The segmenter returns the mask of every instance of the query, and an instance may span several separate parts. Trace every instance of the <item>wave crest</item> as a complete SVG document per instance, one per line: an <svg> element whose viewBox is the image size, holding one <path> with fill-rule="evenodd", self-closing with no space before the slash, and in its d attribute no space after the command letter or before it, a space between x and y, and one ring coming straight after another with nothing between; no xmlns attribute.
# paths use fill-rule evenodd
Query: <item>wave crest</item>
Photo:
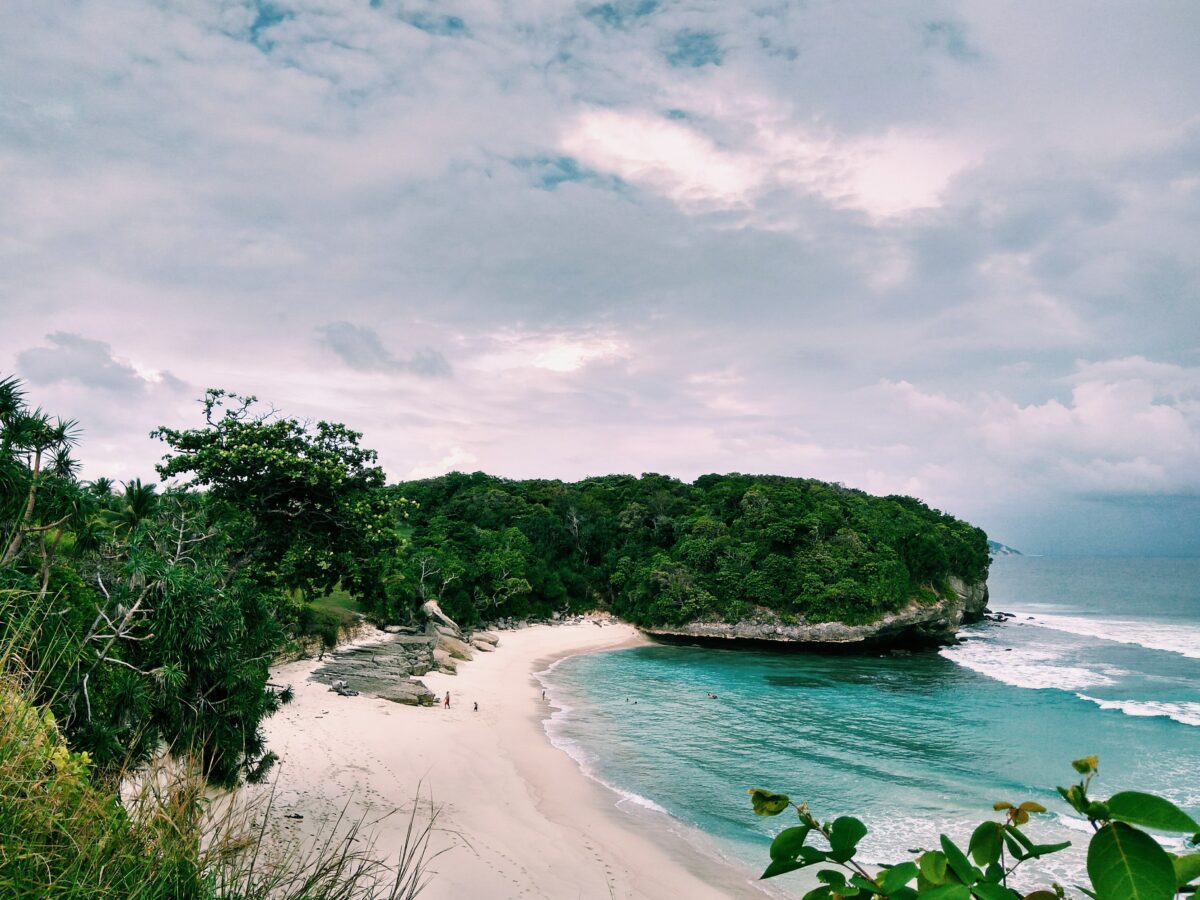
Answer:
<svg viewBox="0 0 1200 900"><path fill-rule="evenodd" d="M1200 659L1200 628L1190 624L1153 622L1123 619L1101 619L1053 614L1033 614L1031 624L1080 636L1139 646L1148 649L1178 654L1188 658Z"/></svg>

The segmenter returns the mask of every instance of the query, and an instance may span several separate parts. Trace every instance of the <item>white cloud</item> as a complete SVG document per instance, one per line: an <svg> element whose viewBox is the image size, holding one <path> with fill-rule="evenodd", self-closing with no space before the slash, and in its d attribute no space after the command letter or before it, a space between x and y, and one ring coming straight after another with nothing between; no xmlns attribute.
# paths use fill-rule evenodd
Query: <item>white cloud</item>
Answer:
<svg viewBox="0 0 1200 900"><path fill-rule="evenodd" d="M735 207L749 202L751 192L761 184L762 175L752 159L727 152L687 126L643 113L612 110L589 110L579 115L566 130L559 142L560 148L590 166L616 174L626 180L647 185L685 207L696 206Z"/></svg>
<svg viewBox="0 0 1200 900"><path fill-rule="evenodd" d="M434 477L453 471L464 471L469 470L477 463L477 456L460 446L455 445L445 448L444 454L438 460L418 464L409 470L406 477L410 479L421 479Z"/></svg>
<svg viewBox="0 0 1200 900"><path fill-rule="evenodd" d="M471 364L474 369L485 372L499 372L534 369L558 373L572 373L596 362L613 362L629 358L630 350L627 341L608 330L593 329L568 331L514 329L510 328L476 336L471 343L474 358Z"/></svg>
<svg viewBox="0 0 1200 900"><path fill-rule="evenodd" d="M392 474L473 466L506 474L574 476L611 470L757 470L812 475L883 490L915 490L940 507L989 519L1010 496L1082 530L1091 522L1066 508L1075 494L1168 498L1196 493L1200 279L1195 100L1177 85L1200 83L1194 12L1112 9L1102 22L1070 6L992 9L955 2L660 5L614 24L571 4L540 2L506 10L471 0L436 5L297 0L256 46L247 38L256 13L249 2L124 0L103 7L17 2L0 35L0 368L61 332L109 344L89 387L60 356L31 371L36 402L84 420L86 472L145 477L160 449L143 436L158 423L195 424L194 394L208 384L260 394L294 415L333 418L362 429ZM707 35L721 64L673 67L664 50L682 29ZM340 333L341 354L313 338L336 321L371 330ZM195 387L171 390L165 372Z"/></svg>
<svg viewBox="0 0 1200 900"><path fill-rule="evenodd" d="M880 389L897 400L906 409L925 417L936 419L952 419L961 417L969 410L965 405L951 399L941 392L923 392L907 381L894 382L885 379L880 382Z"/></svg>
<svg viewBox="0 0 1200 900"><path fill-rule="evenodd" d="M592 109L580 113L569 124L559 141L559 148L590 166L652 189L689 211L751 208L760 195L782 187L817 196L836 208L858 210L881 220L940 205L940 196L950 179L972 161L971 156L951 141L893 131L856 138L779 122L779 115L755 109L750 119L729 118L719 123L723 132L738 135L735 146L721 146L692 125L637 110Z"/></svg>

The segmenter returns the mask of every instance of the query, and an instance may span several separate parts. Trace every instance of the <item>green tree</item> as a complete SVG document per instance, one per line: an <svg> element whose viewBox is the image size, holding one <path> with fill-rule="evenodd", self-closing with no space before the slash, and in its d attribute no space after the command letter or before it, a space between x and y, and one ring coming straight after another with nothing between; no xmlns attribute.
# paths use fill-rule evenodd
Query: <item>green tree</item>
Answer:
<svg viewBox="0 0 1200 900"><path fill-rule="evenodd" d="M0 379L0 568L18 567L32 559L41 576L43 594L64 527L86 513L86 500L76 480L77 465L70 454L78 438L78 425L73 421L53 418L41 410L28 408L20 381L14 378Z"/></svg>
<svg viewBox="0 0 1200 900"><path fill-rule="evenodd" d="M157 469L164 479L184 477L186 486L205 489L221 527L228 535L233 571L269 585L302 590L310 596L329 592L339 585L372 603L382 598L385 567L398 548L397 509L384 488L385 479L374 452L360 446L361 434L339 424L322 421L312 425L278 415L274 409L262 409L255 398L210 388L203 401L205 426L197 429L180 430L163 427L154 432L171 450Z"/></svg>

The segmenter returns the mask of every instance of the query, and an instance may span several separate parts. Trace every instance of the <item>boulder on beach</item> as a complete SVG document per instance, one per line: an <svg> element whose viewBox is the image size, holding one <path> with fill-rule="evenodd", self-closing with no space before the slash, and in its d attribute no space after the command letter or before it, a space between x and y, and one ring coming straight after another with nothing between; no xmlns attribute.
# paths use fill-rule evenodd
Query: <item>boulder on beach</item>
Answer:
<svg viewBox="0 0 1200 900"><path fill-rule="evenodd" d="M436 648L445 652L455 659L466 661L472 659L472 653L470 648L465 642L458 638L445 634L440 634L437 639Z"/></svg>
<svg viewBox="0 0 1200 900"><path fill-rule="evenodd" d="M386 700L407 705L433 706L436 700L435 695L419 680L410 679L406 681L399 681L378 690L375 695Z"/></svg>
<svg viewBox="0 0 1200 900"><path fill-rule="evenodd" d="M439 648L433 649L434 668L439 671L448 674L456 674L457 670L457 664L455 659L447 652Z"/></svg>

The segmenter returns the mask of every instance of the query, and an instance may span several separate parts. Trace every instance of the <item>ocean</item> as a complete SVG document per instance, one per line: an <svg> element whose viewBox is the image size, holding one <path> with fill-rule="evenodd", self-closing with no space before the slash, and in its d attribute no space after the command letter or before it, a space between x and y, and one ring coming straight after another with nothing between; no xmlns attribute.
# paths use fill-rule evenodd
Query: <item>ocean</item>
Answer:
<svg viewBox="0 0 1200 900"><path fill-rule="evenodd" d="M566 658L541 675L556 709L545 725L552 741L575 758L585 772L613 790L614 803L630 814L646 817L754 875L767 864L770 837L795 819L754 817L746 791L754 786L784 792L824 819L857 814L871 829L860 853L875 862L903 860L910 849L935 847L942 831L966 844L973 825L993 815L992 802L1038 800L1051 811L1028 826L1038 842L1074 839L1075 847L1032 868L1026 879L1056 879L1067 886L1082 881L1088 826L1068 810L1053 788L1073 782L1072 759L1097 753L1101 774L1093 793L1100 797L1126 788L1160 793L1194 814L1200 814L1200 559L1058 559L1012 556L994 560L989 578L990 608L1016 616L1003 624L985 623L964 628L961 643L935 652L862 656L747 651L658 645ZM784 897L798 890L800 881L786 875L769 883Z"/></svg>

